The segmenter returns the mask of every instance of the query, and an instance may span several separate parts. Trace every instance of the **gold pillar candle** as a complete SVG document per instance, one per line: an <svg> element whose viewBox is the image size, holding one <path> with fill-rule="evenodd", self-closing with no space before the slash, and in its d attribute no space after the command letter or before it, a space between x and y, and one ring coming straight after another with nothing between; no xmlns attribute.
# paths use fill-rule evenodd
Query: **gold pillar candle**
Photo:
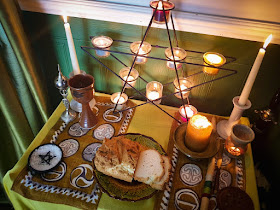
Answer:
<svg viewBox="0 0 280 210"><path fill-rule="evenodd" d="M195 152L201 152L205 150L209 144L210 138L209 138L212 132L213 127L206 117L198 114L192 117L189 121L187 125L187 127L185 139L185 145L191 150Z"/></svg>
<svg viewBox="0 0 280 210"><path fill-rule="evenodd" d="M222 55L218 53L212 52L208 52L203 55L204 64L206 65L208 65L203 68L203 72L210 75L214 75L218 74L219 70L218 66L219 67L225 64L226 60L226 58Z"/></svg>

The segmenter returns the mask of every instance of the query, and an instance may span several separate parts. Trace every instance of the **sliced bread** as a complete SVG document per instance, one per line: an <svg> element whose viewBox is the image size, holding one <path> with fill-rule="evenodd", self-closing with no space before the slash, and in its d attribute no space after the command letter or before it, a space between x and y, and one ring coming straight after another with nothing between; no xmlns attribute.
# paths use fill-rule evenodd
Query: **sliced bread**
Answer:
<svg viewBox="0 0 280 210"><path fill-rule="evenodd" d="M162 177L163 177L165 172L164 170L163 159L161 155L158 151L151 149L141 151L138 161L134 176L134 179L141 182L148 184L152 184L151 183L160 181Z"/></svg>
<svg viewBox="0 0 280 210"><path fill-rule="evenodd" d="M94 162L96 169L101 172L112 177L123 180L128 182L132 182L138 159L141 147L139 143L132 141L128 139L123 136L118 136L120 137L115 137L111 139L105 139L102 145L98 150L95 157Z"/></svg>
<svg viewBox="0 0 280 210"><path fill-rule="evenodd" d="M159 180L161 181L155 181L150 184L151 187L158 190L163 190L165 185L168 181L170 176L171 169L171 165L170 158L167 156L162 156L164 163L164 176Z"/></svg>

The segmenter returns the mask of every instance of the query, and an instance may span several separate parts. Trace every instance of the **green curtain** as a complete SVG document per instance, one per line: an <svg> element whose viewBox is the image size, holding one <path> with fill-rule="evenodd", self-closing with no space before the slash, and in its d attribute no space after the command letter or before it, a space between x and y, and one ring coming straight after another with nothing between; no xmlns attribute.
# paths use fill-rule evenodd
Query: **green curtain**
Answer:
<svg viewBox="0 0 280 210"><path fill-rule="evenodd" d="M11 169L24 152L42 126L47 120L50 114L49 101L47 95L45 82L42 76L42 73L37 66L35 57L32 54L31 47L23 28L20 18L20 10L16 1L12 0L0 0L0 130L1 134L0 157L0 180L2 184L2 179L7 170Z"/></svg>

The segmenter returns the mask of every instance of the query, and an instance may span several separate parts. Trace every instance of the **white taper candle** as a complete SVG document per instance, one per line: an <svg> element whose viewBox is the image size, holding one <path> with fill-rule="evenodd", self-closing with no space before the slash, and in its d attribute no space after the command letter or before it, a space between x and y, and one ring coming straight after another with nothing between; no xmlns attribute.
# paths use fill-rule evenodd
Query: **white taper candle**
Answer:
<svg viewBox="0 0 280 210"><path fill-rule="evenodd" d="M270 35L266 40L263 46L263 48L260 48L259 52L252 67L249 75L246 82L239 99L238 103L242 106L246 105L246 103L250 94L250 93L256 77L257 75L261 64L266 51L265 50L265 49L271 40L272 39L272 35Z"/></svg>
<svg viewBox="0 0 280 210"><path fill-rule="evenodd" d="M64 26L67 39L69 51L72 65L74 75L79 74L81 73L77 57L74 43L71 31L70 25L67 21L67 16L63 16L64 20Z"/></svg>

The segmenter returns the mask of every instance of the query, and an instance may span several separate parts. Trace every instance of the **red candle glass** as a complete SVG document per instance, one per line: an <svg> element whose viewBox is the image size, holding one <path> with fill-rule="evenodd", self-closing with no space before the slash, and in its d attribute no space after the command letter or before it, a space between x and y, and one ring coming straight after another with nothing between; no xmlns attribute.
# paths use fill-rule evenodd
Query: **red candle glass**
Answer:
<svg viewBox="0 0 280 210"><path fill-rule="evenodd" d="M170 11L174 9L175 5L172 2L168 1L151 1L150 3L150 7L153 8L153 13L157 7L157 10L154 16L153 21L154 22L160 24L164 24L165 22L164 14L165 12L167 22L169 21L170 15ZM164 12L163 10L164 7Z"/></svg>

